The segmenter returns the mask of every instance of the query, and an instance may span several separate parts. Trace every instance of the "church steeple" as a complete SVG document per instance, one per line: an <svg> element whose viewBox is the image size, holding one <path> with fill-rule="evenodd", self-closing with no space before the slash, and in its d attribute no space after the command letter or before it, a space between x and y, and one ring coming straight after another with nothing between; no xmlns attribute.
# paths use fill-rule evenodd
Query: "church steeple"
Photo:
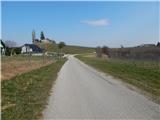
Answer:
<svg viewBox="0 0 160 120"><path fill-rule="evenodd" d="M35 42L35 36L36 38L35 34L35 30L33 30L32 33L32 41L33 45Z"/></svg>

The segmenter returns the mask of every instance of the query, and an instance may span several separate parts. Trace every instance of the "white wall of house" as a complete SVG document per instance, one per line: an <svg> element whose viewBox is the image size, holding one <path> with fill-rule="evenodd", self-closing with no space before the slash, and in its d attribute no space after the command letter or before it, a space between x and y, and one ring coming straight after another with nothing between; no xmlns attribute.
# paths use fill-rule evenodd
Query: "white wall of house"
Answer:
<svg viewBox="0 0 160 120"><path fill-rule="evenodd" d="M5 48L1 48L1 53L2 51L1 55L5 55Z"/></svg>
<svg viewBox="0 0 160 120"><path fill-rule="evenodd" d="M31 49L33 48L31 48L28 46L23 46L21 50L21 53L26 53L34 51Z"/></svg>

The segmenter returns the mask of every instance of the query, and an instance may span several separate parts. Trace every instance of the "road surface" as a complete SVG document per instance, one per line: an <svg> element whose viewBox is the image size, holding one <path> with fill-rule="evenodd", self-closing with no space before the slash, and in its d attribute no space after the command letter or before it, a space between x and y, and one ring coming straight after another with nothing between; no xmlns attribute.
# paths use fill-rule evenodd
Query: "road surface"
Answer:
<svg viewBox="0 0 160 120"><path fill-rule="evenodd" d="M44 111L43 115L45 120L60 119L143 119L147 120L156 119L160 119L159 105L150 101L143 96L136 92L127 88L120 82L111 76L107 76L97 71L81 62L77 59L72 56L70 56L68 60L64 65L61 70L59 74L56 82L54 86L53 91L50 96L48 105Z"/></svg>

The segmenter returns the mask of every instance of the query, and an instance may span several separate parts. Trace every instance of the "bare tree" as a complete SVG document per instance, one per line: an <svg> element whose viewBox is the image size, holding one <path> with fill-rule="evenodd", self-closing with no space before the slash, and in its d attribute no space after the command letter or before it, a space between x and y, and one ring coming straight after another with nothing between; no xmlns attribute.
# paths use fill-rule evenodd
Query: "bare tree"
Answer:
<svg viewBox="0 0 160 120"><path fill-rule="evenodd" d="M6 42L5 40L5 45L10 48L15 47L16 47L17 43L13 41L9 40L7 40Z"/></svg>
<svg viewBox="0 0 160 120"><path fill-rule="evenodd" d="M102 57L102 50L100 46L99 45L96 49L96 53L97 57Z"/></svg>

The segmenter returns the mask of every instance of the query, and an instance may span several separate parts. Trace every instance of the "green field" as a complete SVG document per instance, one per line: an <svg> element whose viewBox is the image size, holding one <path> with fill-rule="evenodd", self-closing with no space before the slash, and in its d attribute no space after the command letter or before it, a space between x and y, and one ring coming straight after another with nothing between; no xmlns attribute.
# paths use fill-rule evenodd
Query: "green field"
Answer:
<svg viewBox="0 0 160 120"><path fill-rule="evenodd" d="M67 54L76 54L89 53L93 53L95 50L95 48L88 47L76 46L71 45L67 45L62 49L62 53L63 52ZM45 45L45 48L47 51L56 52L58 51L58 45L56 44L50 44L38 43L38 47L39 46L43 48Z"/></svg>
<svg viewBox="0 0 160 120"><path fill-rule="evenodd" d="M57 74L62 66L64 64L65 60L61 60L53 63L47 66L28 72L12 78L10 80L6 80L1 82L1 89L2 97L1 95L2 103L2 110L1 114L3 120L32 120L39 119L42 115L42 111L47 103L47 100L51 90L53 82L56 80Z"/></svg>
<svg viewBox="0 0 160 120"><path fill-rule="evenodd" d="M141 89L151 94L153 98L159 102L160 92L160 62L150 61L142 61L128 60L112 59L108 59L92 57L86 57L82 55L75 56L78 58L82 61L89 65L90 65L103 72L108 73L116 77L120 78L126 82L136 86Z"/></svg>

